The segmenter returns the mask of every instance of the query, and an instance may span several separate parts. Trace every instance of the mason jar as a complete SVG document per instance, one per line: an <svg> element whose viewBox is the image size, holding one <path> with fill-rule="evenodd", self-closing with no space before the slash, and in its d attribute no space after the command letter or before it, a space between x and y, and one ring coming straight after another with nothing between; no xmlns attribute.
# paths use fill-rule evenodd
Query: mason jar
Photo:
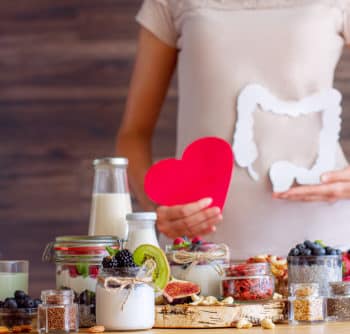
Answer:
<svg viewBox="0 0 350 334"><path fill-rule="evenodd" d="M61 236L56 238L55 242L52 242L47 245L43 255L43 260L55 262L56 266L56 289L70 289L74 291L75 299L79 304L80 320L80 327L89 327L95 324L95 294L97 282L97 278L103 258L108 255L106 248L109 247L113 249L122 249L124 241L110 236Z"/></svg>
<svg viewBox="0 0 350 334"><path fill-rule="evenodd" d="M141 269L137 268L127 268L103 269L99 275L96 293L96 308L97 312L96 317L97 323L104 326L106 330L137 330L150 329L153 327L155 319L155 296L154 289L151 285L152 277L148 275L145 269Z"/></svg>
<svg viewBox="0 0 350 334"><path fill-rule="evenodd" d="M131 199L128 186L127 171L128 159L120 157L118 158L110 158L96 159L93 163L95 170L94 182L90 218L89 231L89 235L109 235L118 237L120 239L127 239L128 233L128 227L126 219L126 215L132 212Z"/></svg>

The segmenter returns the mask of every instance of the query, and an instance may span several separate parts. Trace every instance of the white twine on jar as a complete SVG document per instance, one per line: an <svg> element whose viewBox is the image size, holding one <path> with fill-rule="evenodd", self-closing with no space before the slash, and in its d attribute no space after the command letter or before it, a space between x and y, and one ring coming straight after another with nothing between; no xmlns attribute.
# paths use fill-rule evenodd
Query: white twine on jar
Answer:
<svg viewBox="0 0 350 334"><path fill-rule="evenodd" d="M222 270L221 266L212 264L218 261L229 261L230 253L228 246L225 244L218 244L215 248L205 252L201 251L190 252L185 250L181 250L173 252L170 256L170 260L175 263L184 265L189 264L189 266L186 270L186 272L189 272L191 268L199 263L204 262L211 264L217 272L221 275L223 274L223 270Z"/></svg>

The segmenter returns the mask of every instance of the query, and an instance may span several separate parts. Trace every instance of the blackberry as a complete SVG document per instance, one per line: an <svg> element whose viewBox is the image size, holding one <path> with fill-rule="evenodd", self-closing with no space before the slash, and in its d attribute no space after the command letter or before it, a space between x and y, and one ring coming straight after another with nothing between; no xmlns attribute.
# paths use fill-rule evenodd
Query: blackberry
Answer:
<svg viewBox="0 0 350 334"><path fill-rule="evenodd" d="M110 256L106 256L108 257L104 257L102 263L103 268L113 268L113 258Z"/></svg>
<svg viewBox="0 0 350 334"><path fill-rule="evenodd" d="M136 265L134 262L133 257L130 251L126 249L122 249L124 250L119 251L115 257L118 263L118 267L136 267Z"/></svg>

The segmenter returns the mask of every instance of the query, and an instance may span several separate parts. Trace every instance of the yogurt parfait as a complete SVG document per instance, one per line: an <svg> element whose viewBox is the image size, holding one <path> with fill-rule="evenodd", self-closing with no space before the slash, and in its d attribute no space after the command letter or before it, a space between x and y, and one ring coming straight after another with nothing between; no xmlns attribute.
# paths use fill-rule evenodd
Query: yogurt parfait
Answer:
<svg viewBox="0 0 350 334"><path fill-rule="evenodd" d="M200 238L196 237L190 241L180 238L175 239L173 245L167 246L167 257L170 264L172 274L176 279L193 282L200 286L201 292L202 295L220 297L220 290L221 278L223 274L223 267L229 262L230 256L228 247L224 244L217 244L206 242Z"/></svg>

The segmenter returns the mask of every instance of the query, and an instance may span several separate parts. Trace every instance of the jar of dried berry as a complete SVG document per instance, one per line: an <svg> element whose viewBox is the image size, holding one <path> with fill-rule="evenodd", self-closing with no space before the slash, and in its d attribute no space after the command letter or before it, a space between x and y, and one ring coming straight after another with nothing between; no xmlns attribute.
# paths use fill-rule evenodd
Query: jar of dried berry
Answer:
<svg viewBox="0 0 350 334"><path fill-rule="evenodd" d="M239 302L248 301L259 301L272 299L274 291L274 278L272 274L268 263L233 263L225 269L225 277L222 278L221 287L221 293L223 297L233 297L235 301Z"/></svg>
<svg viewBox="0 0 350 334"><path fill-rule="evenodd" d="M74 292L71 290L46 290L41 292L41 297L43 304L39 305L38 312L38 333L77 332L79 329L78 304L74 303Z"/></svg>

